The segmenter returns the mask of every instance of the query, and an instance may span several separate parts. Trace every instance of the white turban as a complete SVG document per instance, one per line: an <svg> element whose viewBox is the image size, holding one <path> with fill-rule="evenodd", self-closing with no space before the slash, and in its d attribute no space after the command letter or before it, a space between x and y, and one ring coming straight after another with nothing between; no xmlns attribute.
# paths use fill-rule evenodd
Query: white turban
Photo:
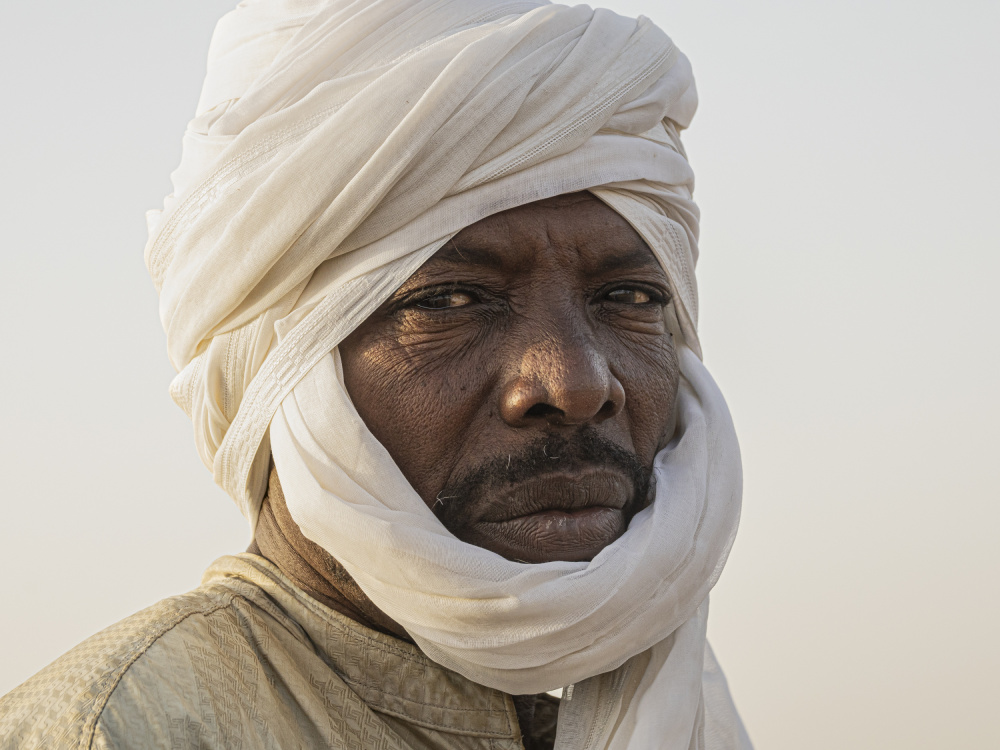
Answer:
<svg viewBox="0 0 1000 750"><path fill-rule="evenodd" d="M740 454L726 404L699 357L696 280L698 212L691 198L693 178L677 133L689 124L698 101L688 61L649 19L527 0L245 0L217 25L198 111L185 136L183 157L163 212L151 212L146 262L158 288L171 361L180 372L170 390L192 419L200 456L254 525L273 453L290 513L305 535L337 558L377 606L402 625L429 657L479 683L520 695L573 684L559 712L558 749L750 747L705 637L709 592L720 574L738 525L741 490ZM623 216L643 236L666 271L674 292L673 312L683 335L678 436L655 459L656 498L619 539L588 563L521 564L457 540L436 519L356 413L344 386L336 346L454 234L486 216L543 198L588 189Z"/></svg>

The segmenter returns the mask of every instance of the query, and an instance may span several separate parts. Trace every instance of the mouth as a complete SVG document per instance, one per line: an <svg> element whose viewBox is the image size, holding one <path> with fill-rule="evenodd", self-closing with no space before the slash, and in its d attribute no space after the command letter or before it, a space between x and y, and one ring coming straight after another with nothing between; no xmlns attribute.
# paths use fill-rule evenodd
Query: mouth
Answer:
<svg viewBox="0 0 1000 750"><path fill-rule="evenodd" d="M568 516L600 508L622 510L629 501L632 491L631 482L618 472L601 468L580 471L549 473L535 476L517 483L508 489L484 511L479 521L491 523L504 522L540 514L555 513Z"/></svg>
<svg viewBox="0 0 1000 750"><path fill-rule="evenodd" d="M555 560L588 561L622 534L627 526L625 510L633 494L632 481L618 472L602 468L566 473L550 473L530 478L511 487L489 505L478 520L471 524L469 530L474 535L490 541L489 548L510 559L531 563Z"/></svg>

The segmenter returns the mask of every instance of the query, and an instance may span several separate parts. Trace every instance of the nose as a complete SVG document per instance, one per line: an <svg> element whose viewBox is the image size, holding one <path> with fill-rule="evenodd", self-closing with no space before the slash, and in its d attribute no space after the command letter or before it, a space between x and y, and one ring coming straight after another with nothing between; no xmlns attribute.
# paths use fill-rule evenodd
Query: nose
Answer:
<svg viewBox="0 0 1000 750"><path fill-rule="evenodd" d="M515 428L536 425L568 426L599 423L620 413L625 403L624 387L611 371L606 360L586 336L565 340L549 340L526 347L521 354L519 366L502 389L500 411L505 422Z"/></svg>

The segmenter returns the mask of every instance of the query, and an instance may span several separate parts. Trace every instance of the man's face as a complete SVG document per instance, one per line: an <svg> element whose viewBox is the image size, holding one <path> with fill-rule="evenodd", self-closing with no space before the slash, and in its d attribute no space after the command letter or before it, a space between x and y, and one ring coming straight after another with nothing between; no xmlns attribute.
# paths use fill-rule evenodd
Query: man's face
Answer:
<svg viewBox="0 0 1000 750"><path fill-rule="evenodd" d="M456 537L516 561L589 560L624 532L632 516L648 502L652 459L672 435L678 372L676 351L664 317L670 289L665 275L644 241L624 219L589 194L577 193L534 203L494 215L467 227L438 252L340 346L347 388L362 418L433 512Z"/></svg>

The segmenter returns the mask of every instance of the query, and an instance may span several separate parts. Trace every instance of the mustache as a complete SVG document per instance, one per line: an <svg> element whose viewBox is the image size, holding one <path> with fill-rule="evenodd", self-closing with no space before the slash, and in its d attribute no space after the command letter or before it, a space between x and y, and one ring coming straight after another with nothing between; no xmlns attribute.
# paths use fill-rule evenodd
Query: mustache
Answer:
<svg viewBox="0 0 1000 750"><path fill-rule="evenodd" d="M590 427L585 427L570 437L555 434L540 436L516 452L502 454L490 459L467 471L444 488L433 502L432 510L445 527L453 532L476 520L490 503L500 501L506 488L526 480L550 472L570 472L596 467L615 469L630 480L633 490L631 499L623 510L627 522L646 505L651 483L652 467L644 464L637 454L609 440Z"/></svg>

